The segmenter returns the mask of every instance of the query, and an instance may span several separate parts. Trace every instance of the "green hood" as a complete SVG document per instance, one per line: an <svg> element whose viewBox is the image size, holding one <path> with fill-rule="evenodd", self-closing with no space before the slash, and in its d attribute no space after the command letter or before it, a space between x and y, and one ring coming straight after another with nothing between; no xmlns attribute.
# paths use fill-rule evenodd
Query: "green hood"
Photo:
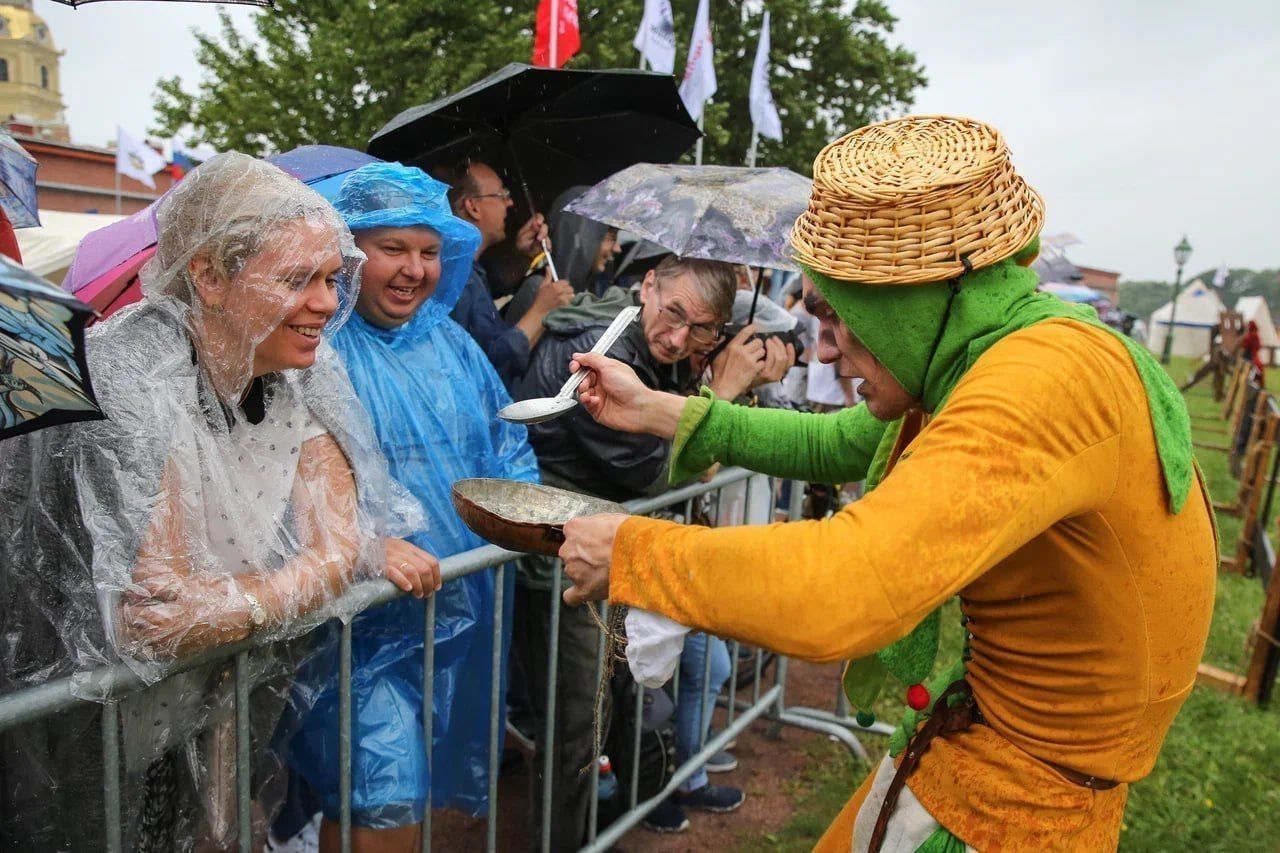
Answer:
<svg viewBox="0 0 1280 853"><path fill-rule="evenodd" d="M1189 417L1179 391L1163 369L1140 344L1101 323L1092 307L1066 303L1050 294L1037 291L1038 275L1017 262L1035 255L1038 238L1017 255L949 282L906 286L871 286L834 280L812 270L804 270L842 320L903 387L920 399L926 412L939 412L957 383L982 354L1007 335L1051 318L1069 319L1108 330L1125 344L1146 390L1151 418L1172 513L1180 511L1190 490L1193 468Z"/></svg>

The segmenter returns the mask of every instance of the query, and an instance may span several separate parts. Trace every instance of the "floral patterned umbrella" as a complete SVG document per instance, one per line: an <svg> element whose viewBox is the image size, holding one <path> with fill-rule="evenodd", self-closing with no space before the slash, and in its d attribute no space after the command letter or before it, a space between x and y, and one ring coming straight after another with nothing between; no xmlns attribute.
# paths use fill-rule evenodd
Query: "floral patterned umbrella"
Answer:
<svg viewBox="0 0 1280 853"><path fill-rule="evenodd" d="M0 255L0 440L55 424L103 418L91 389L84 351L84 322L93 312L86 304Z"/></svg>
<svg viewBox="0 0 1280 853"><path fill-rule="evenodd" d="M791 258L790 235L794 222L808 205L812 181L788 169L650 164L633 165L600 182L568 206L566 210L631 232L679 255L794 271L799 268Z"/></svg>

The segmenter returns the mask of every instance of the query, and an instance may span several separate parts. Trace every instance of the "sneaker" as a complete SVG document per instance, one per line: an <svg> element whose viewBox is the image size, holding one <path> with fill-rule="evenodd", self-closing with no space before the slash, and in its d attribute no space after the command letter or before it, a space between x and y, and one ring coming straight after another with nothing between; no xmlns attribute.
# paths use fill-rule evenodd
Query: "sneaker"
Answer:
<svg viewBox="0 0 1280 853"><path fill-rule="evenodd" d="M670 797L661 802L643 821L643 826L651 831L669 834L681 833L689 828L690 823L682 807Z"/></svg>
<svg viewBox="0 0 1280 853"><path fill-rule="evenodd" d="M711 757L704 766L707 773L724 773L734 771L739 765L738 759L726 750L721 750Z"/></svg>
<svg viewBox="0 0 1280 853"><path fill-rule="evenodd" d="M745 800L745 792L739 789L731 787L708 784L689 792L678 792L676 796L680 805L699 810L716 813L724 813L731 812L739 808Z"/></svg>

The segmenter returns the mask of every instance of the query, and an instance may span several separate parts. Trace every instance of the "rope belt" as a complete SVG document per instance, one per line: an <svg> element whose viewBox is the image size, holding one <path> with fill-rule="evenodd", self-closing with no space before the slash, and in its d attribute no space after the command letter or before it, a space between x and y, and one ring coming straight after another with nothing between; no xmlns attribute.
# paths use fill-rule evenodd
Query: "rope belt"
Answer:
<svg viewBox="0 0 1280 853"><path fill-rule="evenodd" d="M883 844L891 817L908 778L938 736L966 730L973 725L984 722L969 685L963 678L951 683L936 700L930 717L911 738L887 790L870 839L869 853L879 853ZM1117 787L1118 782L1087 775L1051 762L1043 762L1071 783L1094 790L1103 791ZM959 696L959 701L952 705L949 700Z"/></svg>

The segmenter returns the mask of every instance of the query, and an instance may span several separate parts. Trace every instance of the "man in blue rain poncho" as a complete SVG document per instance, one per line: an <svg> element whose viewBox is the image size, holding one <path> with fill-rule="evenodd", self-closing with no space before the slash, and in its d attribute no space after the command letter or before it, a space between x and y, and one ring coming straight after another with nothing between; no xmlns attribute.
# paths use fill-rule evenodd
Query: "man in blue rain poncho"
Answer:
<svg viewBox="0 0 1280 853"><path fill-rule="evenodd" d="M451 215L444 185L415 168L378 162L355 170L342 184L334 203L368 258L355 312L335 341L357 393L370 413L391 471L426 507L430 526L412 542L440 558L485 544L465 527L451 506L451 483L464 477L492 477L537 481L537 466L523 426L501 422L495 415L510 399L480 347L448 316L465 285L480 235L475 227ZM504 709L489 708L495 573L492 569L452 581L436 593L433 753L430 779L422 734L424 608L421 602L406 596L356 618L353 634L353 850L418 850L424 808L448 806L476 815L486 812L489 719ZM321 847L336 849L340 802L336 679L330 673L288 748L291 766L321 798L325 819L321 829ZM509 626L514 572L506 572L504 625ZM430 594L409 577L396 582L414 595Z"/></svg>

